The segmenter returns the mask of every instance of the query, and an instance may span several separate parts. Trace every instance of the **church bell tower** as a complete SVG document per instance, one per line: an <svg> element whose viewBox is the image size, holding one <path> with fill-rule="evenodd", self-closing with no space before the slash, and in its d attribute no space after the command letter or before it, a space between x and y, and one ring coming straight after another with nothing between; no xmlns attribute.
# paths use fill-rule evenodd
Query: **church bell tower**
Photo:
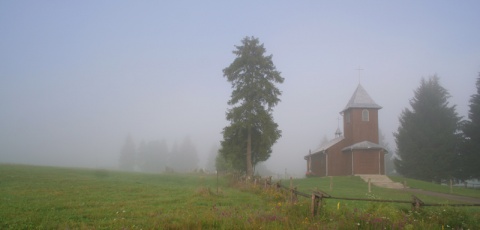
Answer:
<svg viewBox="0 0 480 230"><path fill-rule="evenodd" d="M345 108L340 112L343 114L344 128L344 136L348 144L349 143L356 143L364 141L369 141L376 144L379 144L378 119L378 110L382 108L382 107L375 103L371 98L363 87L359 84Z"/></svg>

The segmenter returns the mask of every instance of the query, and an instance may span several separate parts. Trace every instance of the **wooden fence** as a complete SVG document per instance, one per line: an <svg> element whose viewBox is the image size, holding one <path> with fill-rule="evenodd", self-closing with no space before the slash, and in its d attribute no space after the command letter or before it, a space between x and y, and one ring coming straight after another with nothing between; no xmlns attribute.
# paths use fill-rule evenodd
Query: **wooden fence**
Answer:
<svg viewBox="0 0 480 230"><path fill-rule="evenodd" d="M311 203L310 208L312 216L316 216L320 210L323 204L323 199L347 200L360 201L373 202L396 203L400 203L411 204L413 210L416 210L422 207L435 206L455 206L459 207L468 206L480 206L480 204L438 204L426 203L424 202L414 195L412 195L412 200L392 200L376 199L354 198L340 197L332 196L321 190L314 191L310 194L304 192L298 191L296 187L293 187L292 178L290 178L290 187L282 185L280 181L275 183L271 182L271 177L264 179L255 179L253 183L256 185L259 184L263 184L264 188L271 187L281 190L287 193L289 197L289 202L294 203L298 201L298 196L311 199ZM246 183L249 180L245 180Z"/></svg>

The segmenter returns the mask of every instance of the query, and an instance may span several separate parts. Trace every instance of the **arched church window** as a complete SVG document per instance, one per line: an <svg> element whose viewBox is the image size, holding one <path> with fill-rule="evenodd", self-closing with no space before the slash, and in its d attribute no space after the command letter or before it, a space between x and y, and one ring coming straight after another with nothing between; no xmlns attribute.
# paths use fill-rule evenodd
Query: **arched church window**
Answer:
<svg viewBox="0 0 480 230"><path fill-rule="evenodd" d="M369 121L369 111L366 109L365 108L362 112L362 121Z"/></svg>

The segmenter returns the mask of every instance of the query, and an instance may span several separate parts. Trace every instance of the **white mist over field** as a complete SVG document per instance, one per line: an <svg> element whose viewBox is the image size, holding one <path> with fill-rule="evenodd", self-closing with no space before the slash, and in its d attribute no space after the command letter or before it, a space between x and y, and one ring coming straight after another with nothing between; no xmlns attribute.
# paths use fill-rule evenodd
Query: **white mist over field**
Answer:
<svg viewBox="0 0 480 230"><path fill-rule="evenodd" d="M437 74L441 83L451 94L450 103L455 105L458 113L466 119L470 96L475 93L475 80L480 70L480 33L478 29L480 1L451 2L447 1L325 2L248 1L235 3L218 1L146 2L117 1L113 2L83 2L1 1L0 6L0 138L0 163L12 163L101 168L118 168L121 148L129 134L136 144L156 140L165 141L170 150L187 137L191 139L198 155L198 167L206 167L212 152L222 139L222 129L228 124L225 118L231 89L222 72L236 57L231 53L245 36L256 36L262 42L285 80L279 87L282 91L281 101L274 110L274 118L282 132L282 138L274 145L272 156L265 164L273 173L302 176L306 171L305 155L320 145L323 138L333 138L340 114L360 81L375 102L383 107L379 112L379 126L391 148L396 149L392 133L398 128L398 116L407 106L422 78Z"/></svg>

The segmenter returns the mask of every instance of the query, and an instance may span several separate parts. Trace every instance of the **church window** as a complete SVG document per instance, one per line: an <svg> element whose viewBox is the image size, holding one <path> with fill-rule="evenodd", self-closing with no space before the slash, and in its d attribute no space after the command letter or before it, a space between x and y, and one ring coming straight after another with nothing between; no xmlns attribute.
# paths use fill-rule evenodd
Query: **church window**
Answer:
<svg viewBox="0 0 480 230"><path fill-rule="evenodd" d="M362 112L362 121L369 121L369 111L366 109L365 108Z"/></svg>

